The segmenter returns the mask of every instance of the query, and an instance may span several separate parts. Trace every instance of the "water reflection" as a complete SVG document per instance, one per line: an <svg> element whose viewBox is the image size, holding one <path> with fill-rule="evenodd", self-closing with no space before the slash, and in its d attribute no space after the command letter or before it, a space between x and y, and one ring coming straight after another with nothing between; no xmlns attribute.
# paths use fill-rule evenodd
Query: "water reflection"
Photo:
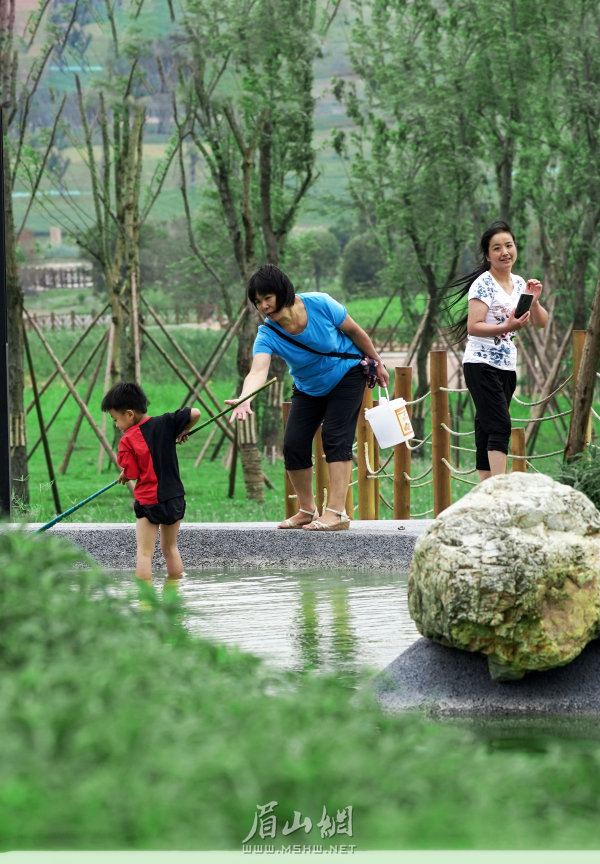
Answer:
<svg viewBox="0 0 600 864"><path fill-rule="evenodd" d="M407 573L374 573L360 571L306 570L300 573L246 570L212 573L208 571L190 572L177 582L158 577L153 580L157 591L181 596L183 608L182 622L190 631L210 640L236 646L262 658L271 665L284 669L355 672L361 669L380 671L411 644L419 635L408 613L406 593Z"/></svg>

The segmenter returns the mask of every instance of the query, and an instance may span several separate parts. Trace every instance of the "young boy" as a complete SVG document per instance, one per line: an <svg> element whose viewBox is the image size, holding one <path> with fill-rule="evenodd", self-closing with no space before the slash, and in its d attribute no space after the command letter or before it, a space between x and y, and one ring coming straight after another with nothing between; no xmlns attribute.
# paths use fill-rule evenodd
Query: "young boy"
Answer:
<svg viewBox="0 0 600 864"><path fill-rule="evenodd" d="M135 479L134 508L136 516L136 538L137 544L136 577L151 584L152 562L158 531L160 526L161 549L167 565L168 580L179 579L183 574L183 565L177 545L177 535L185 510L184 488L180 478L175 444L187 440L189 430L196 424L200 416L199 409L188 407L153 418L147 414L148 400L142 389L136 383L120 382L107 392L102 401L102 409L110 414L118 428L124 433L119 444L117 459L121 471L119 482L124 484Z"/></svg>

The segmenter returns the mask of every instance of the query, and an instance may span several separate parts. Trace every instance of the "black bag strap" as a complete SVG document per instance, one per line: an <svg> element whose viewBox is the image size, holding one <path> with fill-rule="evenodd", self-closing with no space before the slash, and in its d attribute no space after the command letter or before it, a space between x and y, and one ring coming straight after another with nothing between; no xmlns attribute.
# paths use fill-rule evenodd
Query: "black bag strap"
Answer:
<svg viewBox="0 0 600 864"><path fill-rule="evenodd" d="M265 326L280 337L305 350L318 355L335 357L343 359L363 359L363 355L353 354L341 352L321 352L297 341L287 334L275 328L265 321Z"/></svg>

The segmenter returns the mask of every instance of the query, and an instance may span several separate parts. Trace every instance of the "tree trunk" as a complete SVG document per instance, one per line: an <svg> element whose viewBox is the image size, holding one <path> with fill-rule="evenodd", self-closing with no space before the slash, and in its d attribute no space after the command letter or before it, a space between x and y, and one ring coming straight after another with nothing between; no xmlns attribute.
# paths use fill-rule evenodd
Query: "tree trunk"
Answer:
<svg viewBox="0 0 600 864"><path fill-rule="evenodd" d="M270 374L277 377L276 383L268 389L266 396L267 410L262 414L261 429L261 438L264 450L269 457L276 452L281 452L282 438L282 406L283 380L287 367L285 362L279 357L274 355L271 363Z"/></svg>
<svg viewBox="0 0 600 864"><path fill-rule="evenodd" d="M29 502L26 423L23 394L24 382L22 323L23 315L23 296L19 279L11 195L10 168L5 161L5 224L6 246L7 301L8 369L8 377L11 449L11 496L14 501L26 506Z"/></svg>
<svg viewBox="0 0 600 864"><path fill-rule="evenodd" d="M596 376L600 359L600 278L597 284L579 370L575 390L572 416L567 443L564 455L566 460L571 459L579 453L584 452L586 445L587 429L596 381Z"/></svg>
<svg viewBox="0 0 600 864"><path fill-rule="evenodd" d="M252 415L244 423L240 424L238 443L247 495L249 499L259 502L264 501L264 487L261 457L257 442L257 433L256 416ZM252 349L257 329L257 313L254 309L247 316L239 332L237 362L239 378L241 382L250 368L252 359Z"/></svg>

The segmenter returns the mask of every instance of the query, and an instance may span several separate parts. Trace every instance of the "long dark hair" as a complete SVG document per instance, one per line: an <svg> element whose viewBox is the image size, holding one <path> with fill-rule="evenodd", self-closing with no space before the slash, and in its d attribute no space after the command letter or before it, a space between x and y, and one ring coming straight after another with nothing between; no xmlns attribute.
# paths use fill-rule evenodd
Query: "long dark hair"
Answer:
<svg viewBox="0 0 600 864"><path fill-rule="evenodd" d="M491 241L496 234L504 232L509 233L514 241L515 237L509 224L501 219L491 224L482 234L480 242L480 248L482 255L481 261L473 271L456 279L446 287L450 291L444 311L449 312L467 295L471 286L476 279L490 269L490 263L487 258ZM467 328L468 310L461 318L451 323L446 330L454 344L463 341L467 335Z"/></svg>

